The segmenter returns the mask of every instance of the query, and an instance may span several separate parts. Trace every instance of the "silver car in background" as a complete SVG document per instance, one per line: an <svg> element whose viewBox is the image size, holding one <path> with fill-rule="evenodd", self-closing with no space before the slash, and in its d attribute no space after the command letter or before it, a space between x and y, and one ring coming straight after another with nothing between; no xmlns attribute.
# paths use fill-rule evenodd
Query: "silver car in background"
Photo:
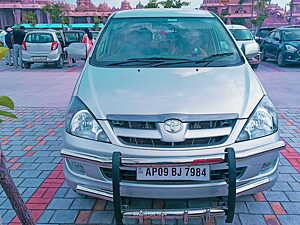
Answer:
<svg viewBox="0 0 300 225"><path fill-rule="evenodd" d="M225 148L233 148L236 155L237 179L237 195L244 195L270 189L276 181L279 158L279 151L284 145L279 136L276 109L246 59L248 52L243 53L220 19L208 11L194 10L156 9L154 10L131 10L119 12L112 15L103 29L92 52L89 57L75 87L66 118L64 144L61 152L64 158L64 175L69 185L77 192L105 199L112 199L112 154L119 151L122 155L121 180L121 196L141 198L174 199L187 199L226 196L228 189L225 181L228 174L224 152Z"/></svg>
<svg viewBox="0 0 300 225"><path fill-rule="evenodd" d="M58 68L62 68L64 63L64 58L63 49L61 44L56 34L56 31L44 30L36 31L29 31L26 35L22 44L22 60L24 68L30 68L33 63L55 63Z"/></svg>
<svg viewBox="0 0 300 225"><path fill-rule="evenodd" d="M261 61L261 57L260 47L258 43L256 42L255 38L249 29L244 26L240 25L226 25L226 26L230 31L233 35L237 42L240 48L247 48L249 53L250 57L247 57L248 60L253 69L257 69Z"/></svg>

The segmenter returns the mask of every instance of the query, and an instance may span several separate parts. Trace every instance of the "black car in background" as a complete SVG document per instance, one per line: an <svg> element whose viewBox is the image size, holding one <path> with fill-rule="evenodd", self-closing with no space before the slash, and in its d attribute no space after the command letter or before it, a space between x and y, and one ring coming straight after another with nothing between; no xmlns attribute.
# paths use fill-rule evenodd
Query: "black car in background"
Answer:
<svg viewBox="0 0 300 225"><path fill-rule="evenodd" d="M259 29L256 34L253 35L255 35L255 39L258 44L259 44L260 46L263 41L268 35L271 31L275 29L274 27L263 27L259 28Z"/></svg>
<svg viewBox="0 0 300 225"><path fill-rule="evenodd" d="M261 56L262 60L271 59L275 59L279 66L284 66L288 64L300 64L300 27L282 27L274 30L265 38L261 45Z"/></svg>

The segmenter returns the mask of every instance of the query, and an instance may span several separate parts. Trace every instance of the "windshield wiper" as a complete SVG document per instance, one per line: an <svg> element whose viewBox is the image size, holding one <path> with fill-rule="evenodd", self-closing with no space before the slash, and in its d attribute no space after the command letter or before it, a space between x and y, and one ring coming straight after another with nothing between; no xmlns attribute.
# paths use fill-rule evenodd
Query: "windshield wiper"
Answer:
<svg viewBox="0 0 300 225"><path fill-rule="evenodd" d="M206 57L199 60L196 60L195 63L209 62L210 63L214 61L216 59L221 58L225 56L229 56L235 54L232 52L228 52L224 53L220 53L211 55Z"/></svg>
<svg viewBox="0 0 300 225"><path fill-rule="evenodd" d="M129 63L140 62L145 63L149 63L150 65L154 63L163 63L165 61L170 60L179 61L177 60L184 61L190 61L189 59L181 58L177 58L159 57L146 57L142 58L130 58L124 61L117 62L109 64L107 65L109 66L113 66L125 64Z"/></svg>
<svg viewBox="0 0 300 225"><path fill-rule="evenodd" d="M202 63L208 63L204 66L206 66L217 59L221 57L233 55L235 53L229 52L225 52L227 53L220 53L211 55L207 57L203 58L199 60L185 59L178 59L179 62L172 62L162 63L155 65L155 67L169 65L181 64L188 63L193 63L197 64ZM183 61L180 61L181 60Z"/></svg>

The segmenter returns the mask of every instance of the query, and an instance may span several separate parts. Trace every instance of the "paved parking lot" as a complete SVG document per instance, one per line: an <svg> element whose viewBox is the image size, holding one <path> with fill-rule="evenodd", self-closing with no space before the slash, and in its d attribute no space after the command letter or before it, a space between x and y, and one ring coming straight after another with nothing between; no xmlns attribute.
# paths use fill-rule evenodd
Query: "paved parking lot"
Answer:
<svg viewBox="0 0 300 225"><path fill-rule="evenodd" d="M83 63L79 63L74 65L59 69L37 65L33 69L16 71L0 64L0 95L9 95L16 101L18 119L5 122L0 127L0 141L8 162L14 180L38 224L95 224L100 225L113 224L112 203L79 195L70 190L64 181L61 160L59 153L62 143L63 122L65 110L78 75ZM233 224L240 225L300 225L300 215L300 89L300 67L280 68L270 61L261 65L257 72L265 87L279 110L281 136L288 146L281 153L279 173L279 178L276 184L271 190L251 196L239 197L237 203L237 213ZM131 200L130 205L134 207L182 207L183 204L192 206L209 204L206 200L196 200L185 202L174 200L165 201L155 200ZM5 224L14 225L19 224L14 212L2 189L0 189L0 214ZM224 225L224 218L211 219L209 224ZM192 220L189 224L202 224L201 220ZM169 221L169 224L182 224L182 221ZM152 224L160 224L160 221L153 221ZM151 224L151 221L146 221L146 224ZM129 223L134 224L135 220Z"/></svg>

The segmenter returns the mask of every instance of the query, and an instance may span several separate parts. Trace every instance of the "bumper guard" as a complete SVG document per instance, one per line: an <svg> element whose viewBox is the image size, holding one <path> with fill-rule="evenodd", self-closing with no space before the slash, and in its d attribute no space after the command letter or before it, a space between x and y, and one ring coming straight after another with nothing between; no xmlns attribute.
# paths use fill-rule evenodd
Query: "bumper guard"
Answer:
<svg viewBox="0 0 300 225"><path fill-rule="evenodd" d="M189 218L204 218L205 221L208 221L209 217L226 216L226 223L232 223L234 217L235 209L235 205L236 195L238 191L236 189L236 165L235 152L233 148L225 148L225 161L227 164L229 172L228 179L227 177L226 181L228 185L228 189L227 204L219 208L211 208L189 209L154 209L132 210L125 209L122 205L122 198L120 194L120 185L121 179L120 172L120 168L122 164L122 157L120 152L114 152L112 159L112 178L113 190L112 197L116 222L117 225L123 225L122 218L133 219L137 219L141 225L145 219L160 219L162 224L166 224L166 219L183 219L184 224L188 224ZM103 196L108 194L100 192ZM87 190L82 190L80 191L84 192Z"/></svg>

